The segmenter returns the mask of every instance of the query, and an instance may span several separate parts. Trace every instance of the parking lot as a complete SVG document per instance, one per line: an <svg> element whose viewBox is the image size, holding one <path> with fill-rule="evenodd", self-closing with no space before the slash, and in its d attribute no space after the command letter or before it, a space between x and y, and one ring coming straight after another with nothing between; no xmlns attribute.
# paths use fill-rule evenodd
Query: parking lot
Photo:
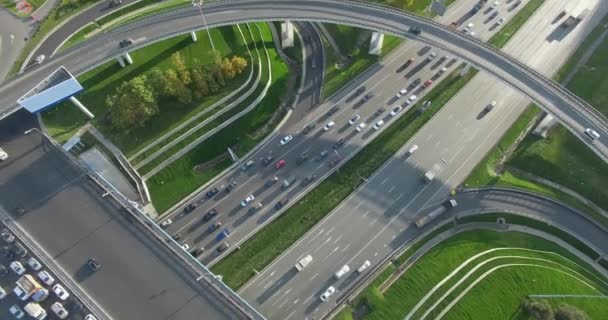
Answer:
<svg viewBox="0 0 608 320"><path fill-rule="evenodd" d="M46 319L83 319L90 320L96 318L84 318L90 313L83 305L71 292L46 265L42 263L42 259L34 255L24 242L9 229L6 224L0 222L0 288L0 296L4 296L0 301L0 319L18 319L19 311L26 314L21 318L28 319L36 318L25 313L25 306L31 303L32 311L41 310L34 305L38 303L47 314ZM20 298L15 291L19 292L17 281L28 284L23 288L31 288L31 291L23 291ZM51 306L58 303L68 312L60 317L53 310L61 310ZM43 318L43 312L39 311L39 319Z"/></svg>

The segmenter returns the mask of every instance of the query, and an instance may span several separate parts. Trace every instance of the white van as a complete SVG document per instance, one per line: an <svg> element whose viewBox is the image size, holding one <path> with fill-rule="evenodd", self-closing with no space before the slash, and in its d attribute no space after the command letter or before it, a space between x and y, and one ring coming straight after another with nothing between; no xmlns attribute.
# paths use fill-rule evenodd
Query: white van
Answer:
<svg viewBox="0 0 608 320"><path fill-rule="evenodd" d="M410 156L415 153L418 149L418 145L415 145L415 144L409 148L407 152L407 155Z"/></svg>
<svg viewBox="0 0 608 320"><path fill-rule="evenodd" d="M338 279L340 278L350 271L350 269L348 265L345 265L337 271L334 275L335 278Z"/></svg>
<svg viewBox="0 0 608 320"><path fill-rule="evenodd" d="M301 259L296 263L295 267L298 272L303 270L313 259L311 255L307 255Z"/></svg>

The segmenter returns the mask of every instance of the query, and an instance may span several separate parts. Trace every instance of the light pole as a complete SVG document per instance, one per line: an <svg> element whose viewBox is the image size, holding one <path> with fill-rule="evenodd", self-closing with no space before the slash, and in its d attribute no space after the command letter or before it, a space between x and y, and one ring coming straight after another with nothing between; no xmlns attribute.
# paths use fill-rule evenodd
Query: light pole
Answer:
<svg viewBox="0 0 608 320"><path fill-rule="evenodd" d="M212 48L212 49L214 52L216 51L209 29L207 25L206 20L204 16L202 8L203 4L203 0L192 0L192 5L198 7L203 21L204 25L210 41Z"/></svg>

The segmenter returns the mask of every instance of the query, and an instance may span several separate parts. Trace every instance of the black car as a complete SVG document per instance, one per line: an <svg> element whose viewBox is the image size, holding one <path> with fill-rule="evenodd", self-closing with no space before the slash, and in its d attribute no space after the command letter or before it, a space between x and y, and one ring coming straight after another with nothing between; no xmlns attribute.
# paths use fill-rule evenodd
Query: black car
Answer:
<svg viewBox="0 0 608 320"><path fill-rule="evenodd" d="M218 229L222 226L222 223L220 222L216 222L218 223L214 223L209 226L208 229L209 232L213 232Z"/></svg>
<svg viewBox="0 0 608 320"><path fill-rule="evenodd" d="M181 240L182 235L181 233L177 233L173 235L172 238L173 240L178 241L180 238Z"/></svg>
<svg viewBox="0 0 608 320"><path fill-rule="evenodd" d="M366 94L361 100L361 104L362 103L366 102L373 97L373 94L371 93Z"/></svg>
<svg viewBox="0 0 608 320"><path fill-rule="evenodd" d="M363 87L360 87L354 92L353 97L356 97L360 95L366 90L366 86L361 86Z"/></svg>
<svg viewBox="0 0 608 320"><path fill-rule="evenodd" d="M27 249L20 244L19 243L15 243L12 250L16 256L22 258L26 256L28 252Z"/></svg>
<svg viewBox="0 0 608 320"><path fill-rule="evenodd" d="M309 184L311 182L315 180L316 180L317 176L314 174L311 175L306 177L303 181L302 185L305 186Z"/></svg>
<svg viewBox="0 0 608 320"><path fill-rule="evenodd" d="M280 201L276 203L275 208L276 209L278 210L282 208L288 203L290 199L287 197L286 197Z"/></svg>
<svg viewBox="0 0 608 320"><path fill-rule="evenodd" d="M227 248L228 250L229 244L225 242L223 243L217 247L216 251L219 253L220 253L226 250Z"/></svg>
<svg viewBox="0 0 608 320"><path fill-rule="evenodd" d="M109 2L109 6L110 8L118 6L121 4L122 4L122 0L110 0Z"/></svg>
<svg viewBox="0 0 608 320"><path fill-rule="evenodd" d="M408 31L411 33L416 35L420 35L422 31L419 27L410 27Z"/></svg>
<svg viewBox="0 0 608 320"><path fill-rule="evenodd" d="M197 205L196 203L192 203L190 204L185 207L184 206L184 211L185 213L189 213L193 211L195 208L196 210Z"/></svg>
<svg viewBox="0 0 608 320"><path fill-rule="evenodd" d="M386 111L386 109L382 107L381 107L375 112L375 116L379 116Z"/></svg>
<svg viewBox="0 0 608 320"><path fill-rule="evenodd" d="M309 156L307 153L308 152L304 152L297 158L296 163L298 165L299 165L303 163L307 160L308 160Z"/></svg>
<svg viewBox="0 0 608 320"><path fill-rule="evenodd" d="M122 40L119 44L120 48L123 48L133 44L133 40L130 38L129 38Z"/></svg>
<svg viewBox="0 0 608 320"><path fill-rule="evenodd" d="M336 143L333 145L333 149L337 149L341 147L345 142L345 138L341 138L339 139L338 139Z"/></svg>
<svg viewBox="0 0 608 320"><path fill-rule="evenodd" d="M225 193L229 193L234 189L234 185L232 184L228 184L230 185L226 186L225 190L224 188Z"/></svg>
<svg viewBox="0 0 608 320"><path fill-rule="evenodd" d="M7 268L2 264L0 264L0 277L4 277L8 275L9 272Z"/></svg>
<svg viewBox="0 0 608 320"><path fill-rule="evenodd" d="M88 267L93 271L96 271L100 269L101 267L101 265L95 259L91 258L89 258L87 262Z"/></svg>
<svg viewBox="0 0 608 320"><path fill-rule="evenodd" d="M205 249L202 247L195 249L190 252L190 253L193 257L197 258L204 253Z"/></svg>
<svg viewBox="0 0 608 320"><path fill-rule="evenodd" d="M302 133L305 134L311 133L309 132L312 131L316 126L317 125L313 123L308 125L304 128Z"/></svg>
<svg viewBox="0 0 608 320"><path fill-rule="evenodd" d="M270 155L268 155L263 159L263 163L266 167L267 166L272 163L273 159L274 161L274 156Z"/></svg>
<svg viewBox="0 0 608 320"><path fill-rule="evenodd" d="M219 194L219 189L217 188L212 188L211 190L207 191L206 196L209 199L216 195L218 192Z"/></svg>
<svg viewBox="0 0 608 320"><path fill-rule="evenodd" d="M328 116L330 116L337 112L338 110L339 112L339 107L337 106L333 106L332 109L331 107L327 113Z"/></svg>
<svg viewBox="0 0 608 320"><path fill-rule="evenodd" d="M203 217L203 221L205 221L205 222L210 220L216 216L217 216L218 213L216 209L210 209Z"/></svg>
<svg viewBox="0 0 608 320"><path fill-rule="evenodd" d="M274 176L268 180L265 185L266 187L270 187L275 183L278 181L278 177Z"/></svg>

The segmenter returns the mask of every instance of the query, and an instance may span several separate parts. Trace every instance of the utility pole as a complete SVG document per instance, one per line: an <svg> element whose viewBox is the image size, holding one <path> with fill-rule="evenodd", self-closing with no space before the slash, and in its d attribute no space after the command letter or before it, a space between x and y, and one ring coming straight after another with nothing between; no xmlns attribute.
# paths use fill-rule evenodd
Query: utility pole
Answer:
<svg viewBox="0 0 608 320"><path fill-rule="evenodd" d="M192 5L198 7L204 24L204 26L208 35L210 43L211 43L212 49L214 52L216 51L210 32L207 24L204 15L202 8L203 4L203 0L192 0Z"/></svg>

